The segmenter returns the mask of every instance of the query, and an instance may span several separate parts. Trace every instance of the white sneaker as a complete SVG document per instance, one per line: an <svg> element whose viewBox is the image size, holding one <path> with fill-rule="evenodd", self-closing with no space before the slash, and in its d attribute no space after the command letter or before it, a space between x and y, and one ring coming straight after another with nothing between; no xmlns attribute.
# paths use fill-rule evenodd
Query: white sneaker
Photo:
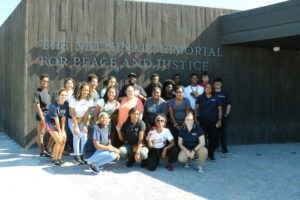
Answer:
<svg viewBox="0 0 300 200"><path fill-rule="evenodd" d="M186 164L185 162L184 168L190 168L190 166L188 162Z"/></svg>
<svg viewBox="0 0 300 200"><path fill-rule="evenodd" d="M204 172L202 167L200 166L198 166L198 173L201 174Z"/></svg>

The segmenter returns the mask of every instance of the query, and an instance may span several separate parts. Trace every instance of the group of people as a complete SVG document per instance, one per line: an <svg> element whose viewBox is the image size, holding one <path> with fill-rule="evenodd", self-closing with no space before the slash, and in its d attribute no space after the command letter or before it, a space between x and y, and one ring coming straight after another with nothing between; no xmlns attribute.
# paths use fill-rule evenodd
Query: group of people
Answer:
<svg viewBox="0 0 300 200"><path fill-rule="evenodd" d="M40 76L40 87L35 91L33 103L36 109L36 119L38 123L38 135L37 140L40 150L40 157L52 157L54 165L63 165L62 154L68 155L73 152L75 164L87 164L94 173L98 173L105 164L121 158L127 158L127 167L132 167L136 161L142 166L152 171L156 169L159 164L160 158L167 158L166 170L172 171L174 162L178 161L184 163L184 167L188 168L190 160L199 159L197 170L201 174L207 158L212 161L216 160L214 155L220 139L223 153L228 153L226 141L226 122L231 110L231 103L228 94L222 90L222 79L217 78L210 84L208 72L204 72L200 77L197 73L190 74L190 85L183 87L181 83L181 76L177 74L161 83L158 74L151 74L150 83L145 89L137 84L137 75L133 73L128 74L128 83L119 90L117 80L114 76L110 76L103 82L105 87L98 91L99 77L94 74L90 74L87 82L81 82L75 85L75 81L71 78L66 78L64 88L60 89L56 100L51 103L48 87L50 79L48 75L44 74ZM46 148L44 144L44 136L46 131L51 134Z"/></svg>

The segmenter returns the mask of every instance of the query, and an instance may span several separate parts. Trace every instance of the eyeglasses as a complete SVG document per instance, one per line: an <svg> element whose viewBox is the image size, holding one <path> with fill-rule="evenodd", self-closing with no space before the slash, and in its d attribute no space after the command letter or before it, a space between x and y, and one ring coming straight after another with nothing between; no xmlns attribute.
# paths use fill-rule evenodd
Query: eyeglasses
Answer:
<svg viewBox="0 0 300 200"><path fill-rule="evenodd" d="M184 93L180 91L176 91L176 94Z"/></svg>
<svg viewBox="0 0 300 200"><path fill-rule="evenodd" d="M155 122L165 122L165 120L161 120L157 119L159 120L155 120Z"/></svg>
<svg viewBox="0 0 300 200"><path fill-rule="evenodd" d="M190 121L191 122L195 120L193 119L185 119L186 121Z"/></svg>

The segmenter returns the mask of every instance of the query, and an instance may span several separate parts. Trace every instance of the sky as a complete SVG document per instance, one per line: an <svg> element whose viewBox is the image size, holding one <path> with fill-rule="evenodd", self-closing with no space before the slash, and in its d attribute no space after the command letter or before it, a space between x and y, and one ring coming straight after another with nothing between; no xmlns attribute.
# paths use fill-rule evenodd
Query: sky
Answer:
<svg viewBox="0 0 300 200"><path fill-rule="evenodd" d="M203 6L208 7L223 8L239 10L246 10L264 6L281 2L285 1L287 0L130 0L133 1L156 2L177 4L190 5ZM17 5L22 1L20 0L1 0L0 3L0 26L4 22L13 11Z"/></svg>

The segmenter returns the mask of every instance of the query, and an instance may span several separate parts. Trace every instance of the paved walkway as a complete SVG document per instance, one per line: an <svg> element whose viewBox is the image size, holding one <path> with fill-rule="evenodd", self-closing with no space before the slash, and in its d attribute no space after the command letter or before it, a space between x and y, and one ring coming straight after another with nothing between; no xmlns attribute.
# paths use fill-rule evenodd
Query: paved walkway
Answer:
<svg viewBox="0 0 300 200"><path fill-rule="evenodd" d="M161 165L155 172L150 172L136 165L130 169L126 167L124 162L109 163L99 175L95 175L84 165L74 165L71 157L65 157L66 164L61 167L51 165L48 158L39 158L37 148L26 150L19 146L5 135L0 133L0 193L1 199L8 200L14 199L19 200L23 199L38 200L68 199L73 200L99 200L103 199L116 200L137 200L197 200L201 199L222 200L251 200L255 199L270 200L300 200L300 144L245 145L229 147L230 152L226 157L220 152L216 153L217 162L207 162L204 174L197 174L195 169L196 165L196 160L191 169L185 169L181 164L175 163L173 172L168 172L163 166L166 161L162 161Z"/></svg>

